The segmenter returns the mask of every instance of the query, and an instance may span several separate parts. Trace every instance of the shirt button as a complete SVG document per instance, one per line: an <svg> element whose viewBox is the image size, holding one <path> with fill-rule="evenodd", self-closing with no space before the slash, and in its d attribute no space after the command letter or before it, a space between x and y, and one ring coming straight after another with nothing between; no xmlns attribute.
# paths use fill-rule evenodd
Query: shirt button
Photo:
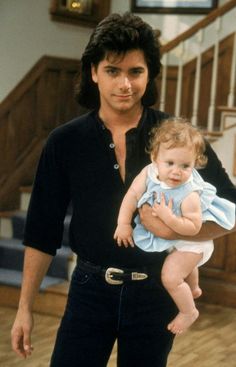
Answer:
<svg viewBox="0 0 236 367"><path fill-rule="evenodd" d="M119 169L119 164L115 164L114 167L114 169L117 169L115 170Z"/></svg>
<svg viewBox="0 0 236 367"><path fill-rule="evenodd" d="M110 143L109 146L111 149L115 148L115 144L114 143Z"/></svg>

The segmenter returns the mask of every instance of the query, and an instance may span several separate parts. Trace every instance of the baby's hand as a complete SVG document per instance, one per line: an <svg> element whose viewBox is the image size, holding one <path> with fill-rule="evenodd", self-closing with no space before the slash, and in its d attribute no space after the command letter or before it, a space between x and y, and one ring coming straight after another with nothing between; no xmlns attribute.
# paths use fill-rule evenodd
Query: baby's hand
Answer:
<svg viewBox="0 0 236 367"><path fill-rule="evenodd" d="M130 246L129 245L134 248L134 244L132 236L133 230L131 225L129 224L119 224L116 229L115 233L114 234L114 238L117 242L118 246L122 246L123 245L126 247Z"/></svg>
<svg viewBox="0 0 236 367"><path fill-rule="evenodd" d="M161 195L160 202L155 202L152 208L152 215L158 217L165 222L167 218L173 215L173 210L172 212L173 205L173 201L171 198L168 203L166 203L164 194L162 193Z"/></svg>

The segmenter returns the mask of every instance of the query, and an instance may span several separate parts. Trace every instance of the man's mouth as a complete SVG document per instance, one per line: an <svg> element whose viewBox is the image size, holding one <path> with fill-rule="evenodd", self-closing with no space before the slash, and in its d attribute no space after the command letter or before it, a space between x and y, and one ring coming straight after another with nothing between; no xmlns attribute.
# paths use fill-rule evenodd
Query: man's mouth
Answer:
<svg viewBox="0 0 236 367"><path fill-rule="evenodd" d="M116 97L122 99L126 99L132 96L132 94L128 94L124 95L125 94L121 95L115 95Z"/></svg>

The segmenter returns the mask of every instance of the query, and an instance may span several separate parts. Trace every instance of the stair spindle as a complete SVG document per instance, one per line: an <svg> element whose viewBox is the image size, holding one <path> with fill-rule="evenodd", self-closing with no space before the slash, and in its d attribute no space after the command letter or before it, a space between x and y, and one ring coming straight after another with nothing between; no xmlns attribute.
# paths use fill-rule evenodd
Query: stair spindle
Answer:
<svg viewBox="0 0 236 367"><path fill-rule="evenodd" d="M218 17L215 22L216 30L216 38L214 47L213 66L212 73L211 88L210 101L210 105L208 111L208 121L207 128L208 126L208 131L211 132L214 130L214 118L216 106L216 98L217 80L218 68L219 44L221 25L221 17Z"/></svg>
<svg viewBox="0 0 236 367"><path fill-rule="evenodd" d="M160 104L160 109L161 111L165 111L166 92L167 80L167 73L168 61L168 57L169 53L168 52L163 55L162 66L163 64L162 71L161 89Z"/></svg>
<svg viewBox="0 0 236 367"><path fill-rule="evenodd" d="M180 45L179 50L180 48L179 59L178 71L177 82L176 98L175 105L175 116L180 116L181 106L182 89L183 79L183 66L184 60L185 46L185 42L181 42Z"/></svg>
<svg viewBox="0 0 236 367"><path fill-rule="evenodd" d="M198 47L198 54L196 60L196 69L194 85L193 105L193 110L192 114L191 123L195 126L199 125L198 124L198 111L199 107L200 87L201 72L202 52L202 48L204 36L204 29L201 29L196 35Z"/></svg>
<svg viewBox="0 0 236 367"><path fill-rule="evenodd" d="M228 98L228 107L232 108L233 107L234 107L235 98L236 80L236 31L234 34L234 40L232 58L231 71L230 82L230 86Z"/></svg>

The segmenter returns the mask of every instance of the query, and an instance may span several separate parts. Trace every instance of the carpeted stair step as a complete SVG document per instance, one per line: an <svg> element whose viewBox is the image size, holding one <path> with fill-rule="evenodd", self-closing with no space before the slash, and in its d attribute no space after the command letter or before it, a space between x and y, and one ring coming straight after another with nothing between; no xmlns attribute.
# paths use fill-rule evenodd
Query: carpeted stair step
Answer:
<svg viewBox="0 0 236 367"><path fill-rule="evenodd" d="M26 212L22 211L16 211L13 215L11 219L12 219L12 228L13 238L19 239L23 239L24 228L25 224L26 216Z"/></svg>
<svg viewBox="0 0 236 367"><path fill-rule="evenodd" d="M20 239L12 239L0 239L0 269L16 270L21 272L23 268L24 248ZM66 280L68 279L68 270L69 262L72 256L72 251L68 247L62 246L62 248L57 251L57 255L54 257L47 274L49 276Z"/></svg>
<svg viewBox="0 0 236 367"><path fill-rule="evenodd" d="M12 212L0 212L0 285L20 287L21 283L24 255L24 247L22 243L27 211L31 193L31 187L20 187L21 197L21 201L20 210ZM69 247L69 228L73 206L69 205L66 217L64 223L64 231L63 235L62 246L57 252L57 254L53 259L46 276L43 281L41 288L42 289L67 281L70 277L76 262L76 257Z"/></svg>
<svg viewBox="0 0 236 367"><path fill-rule="evenodd" d="M19 288L21 287L22 279L22 272L20 271L15 270L11 269L0 268L0 285L5 285ZM49 275L45 276L39 290L43 290L51 286L52 286L65 282L65 279L53 277Z"/></svg>
<svg viewBox="0 0 236 367"><path fill-rule="evenodd" d="M0 239L1 237L8 238L12 238L13 236L12 219L13 214L14 216L14 211L3 211L5 212L0 212Z"/></svg>
<svg viewBox="0 0 236 367"><path fill-rule="evenodd" d="M22 239L23 237L25 222L27 213L23 211L14 211L16 212L12 212L0 213L0 237L5 238L11 238ZM69 246L69 227L71 218L71 214L67 214L65 218L64 225L64 229L62 245L65 246Z"/></svg>

